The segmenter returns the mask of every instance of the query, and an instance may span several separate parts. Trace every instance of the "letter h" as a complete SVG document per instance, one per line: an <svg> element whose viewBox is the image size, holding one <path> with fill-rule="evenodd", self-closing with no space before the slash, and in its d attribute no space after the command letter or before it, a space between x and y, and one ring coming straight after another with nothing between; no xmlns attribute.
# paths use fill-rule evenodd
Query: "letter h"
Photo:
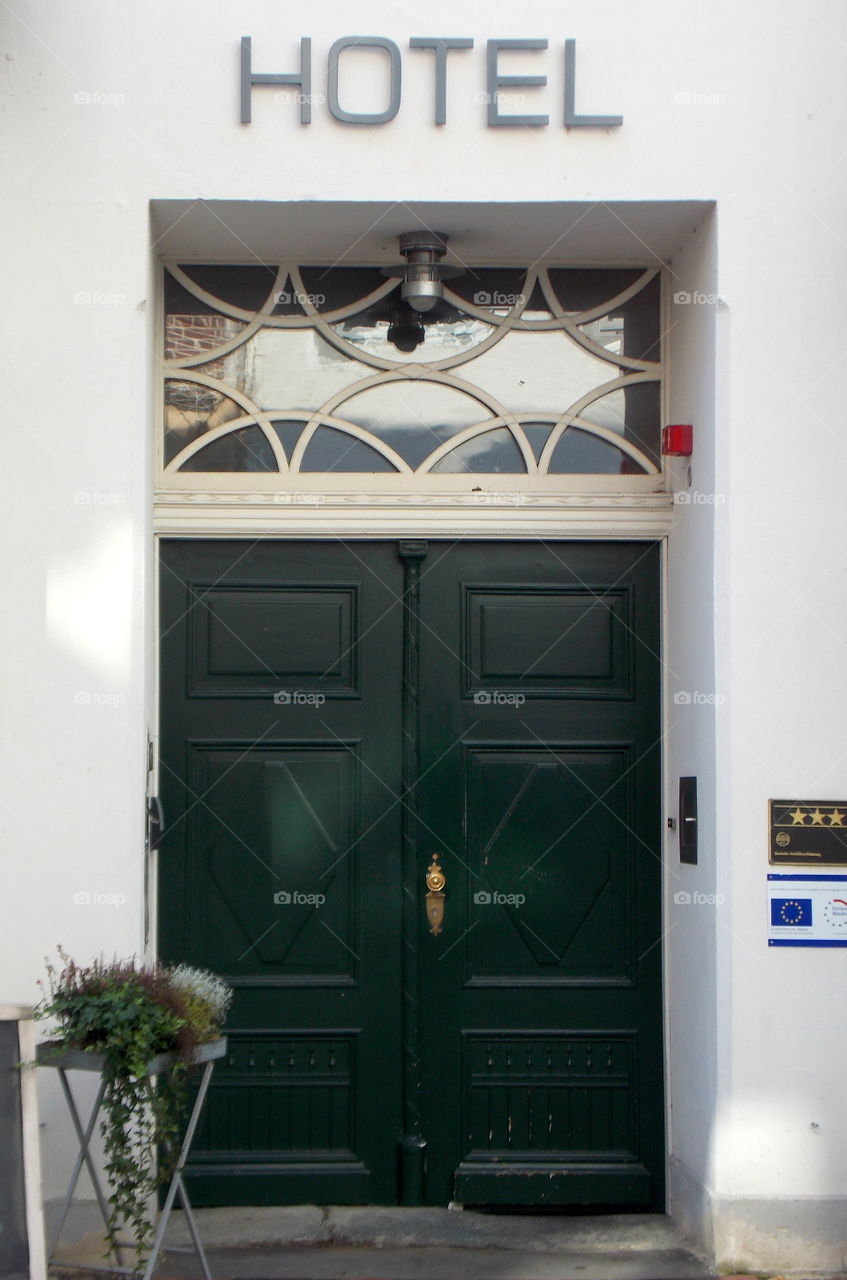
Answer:
<svg viewBox="0 0 847 1280"><path fill-rule="evenodd" d="M301 64L299 73L278 74L254 73L252 69L251 37L244 36L241 41L241 123L250 124L252 119L251 102L252 86L257 85L275 85L298 86L300 91L300 124L311 124L311 37L301 37Z"/></svg>

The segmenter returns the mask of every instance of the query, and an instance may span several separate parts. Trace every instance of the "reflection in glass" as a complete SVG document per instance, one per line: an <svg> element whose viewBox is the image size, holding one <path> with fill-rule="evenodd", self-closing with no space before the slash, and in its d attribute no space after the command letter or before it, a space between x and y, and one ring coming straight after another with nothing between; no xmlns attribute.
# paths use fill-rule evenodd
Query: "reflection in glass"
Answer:
<svg viewBox="0 0 847 1280"><path fill-rule="evenodd" d="M248 427L231 432L207 445L185 463L181 469L188 472L274 472L278 470L272 450L262 431L257 427Z"/></svg>
<svg viewBox="0 0 847 1280"><path fill-rule="evenodd" d="M241 408L232 400L215 390L191 381L179 379L168 379L165 384L164 429L164 445L165 465L169 464L181 450L205 433L227 422L243 416Z"/></svg>
<svg viewBox="0 0 847 1280"><path fill-rule="evenodd" d="M408 327L410 307L401 305L396 295L392 294L360 313L336 324L334 328L339 336L368 355L399 363L429 363L463 355L481 343L492 331L492 327L458 310L442 299L432 311L422 314L413 313L418 326L423 331L414 345L396 346L397 327Z"/></svg>
<svg viewBox="0 0 847 1280"><path fill-rule="evenodd" d="M613 312L583 326L583 330L596 342L617 354L633 359L657 362L661 359L660 342L660 280L658 275L628 301L615 308Z"/></svg>
<svg viewBox="0 0 847 1280"><path fill-rule="evenodd" d="M527 268L509 268L505 267L485 268L468 266L462 275L448 281L448 290L473 306L504 310L515 306L526 295ZM528 306L532 307L545 305L538 287L528 302Z"/></svg>
<svg viewBox="0 0 847 1280"><path fill-rule="evenodd" d="M618 369L583 350L560 331L512 331L485 352L463 364L455 373L481 388L512 413L554 413L569 406L589 392L618 376Z"/></svg>
<svg viewBox="0 0 847 1280"><path fill-rule="evenodd" d="M618 388L588 405L579 416L584 419L617 433L622 436L626 434L626 403L625 392L624 388Z"/></svg>
<svg viewBox="0 0 847 1280"><path fill-rule="evenodd" d="M643 274L643 270L638 268L566 268L550 267L548 271L548 277L557 300L565 313L573 315L586 311L594 310L605 302L611 300L636 283ZM642 296L640 291L636 297Z"/></svg>
<svg viewBox="0 0 847 1280"><path fill-rule="evenodd" d="M216 376L239 391L257 406L267 409L318 409L335 393L372 374L373 370L337 351L312 329L287 330L262 328L242 345L214 364L224 370ZM212 372L202 365L196 368L201 373Z"/></svg>
<svg viewBox="0 0 847 1280"><path fill-rule="evenodd" d="M537 464L540 459L545 445L553 426L548 423L522 423L524 433L533 451Z"/></svg>
<svg viewBox="0 0 847 1280"><path fill-rule="evenodd" d="M359 427L392 447L412 469L421 467L439 447L465 429L509 414L538 416L524 430L539 463L553 422L621 375L634 376L626 360L657 362L660 358L660 279L636 268L547 268L530 288L526 267L472 268L448 284L448 297L423 316L412 315L377 267L345 268L312 266L299 269L274 265L206 266L191 264L181 270L213 300L203 302L169 272L165 272L165 358L203 360L189 370L219 383L221 390L204 386L173 366L165 383L164 450L168 464L202 435L251 414L251 405L274 416L294 411L297 420L278 421L275 428L290 462L310 413L322 411ZM633 443L659 466L660 383L655 381L628 384L604 395L579 412L581 417ZM310 472L390 472L395 469L378 448L334 428L321 425L304 452L300 469ZM431 470L440 473L524 473L526 464L509 430L492 426L441 459ZM555 448L550 467L552 474L630 474L642 471L638 463L597 437L570 427ZM260 429L244 427L200 450L184 468L191 471L276 471L273 453ZM594 311L599 315L580 326L598 354L586 350L556 321L551 306L572 319ZM248 317L273 304L249 337L223 356L214 353L243 335L249 320L224 314L231 307ZM323 315L350 310L327 331L311 318L308 307ZM520 329L502 323L521 306ZM449 361L448 381L442 384L436 365ZM641 287L625 302L612 301L634 285ZM448 385L451 377L466 385L471 395ZM354 391L364 380L377 382L366 391ZM374 291L382 296L364 306Z"/></svg>
<svg viewBox="0 0 847 1280"><path fill-rule="evenodd" d="M189 280L224 303L252 313L257 312L263 305L274 287L277 273L275 267L266 266L182 264L180 269ZM192 292L182 286L167 270L165 276L165 314L219 314L215 309L197 299Z"/></svg>
<svg viewBox="0 0 847 1280"><path fill-rule="evenodd" d="M504 428L498 428L459 444L431 468L433 472L452 473L498 473L509 474L522 473L526 470L521 453L510 431Z"/></svg>
<svg viewBox="0 0 847 1280"><path fill-rule="evenodd" d="M316 267L301 267L300 274L304 291L315 308L322 313L330 312L354 306L357 301L386 286L386 278L378 267ZM296 298L292 298L292 305L279 307L280 312L287 310L303 310L296 306ZM292 287L290 280L285 288L290 291Z"/></svg>
<svg viewBox="0 0 847 1280"><path fill-rule="evenodd" d="M632 461L613 445L575 427L569 427L562 435L554 451L549 470L551 474L621 474L624 470L624 462L628 463Z"/></svg>
<svg viewBox="0 0 847 1280"><path fill-rule="evenodd" d="M205 354L216 350L245 330L246 323L218 314L199 314L195 312L169 312L166 317L165 332L165 359L170 360L198 360ZM212 376L222 379L225 375L224 360L206 363L206 371Z"/></svg>
<svg viewBox="0 0 847 1280"><path fill-rule="evenodd" d="M614 355L623 355L623 336L624 326L623 319L618 316L606 316L581 326L581 331L596 345L604 348Z"/></svg>
<svg viewBox="0 0 847 1280"><path fill-rule="evenodd" d="M661 462L659 432L661 389L658 381L649 381L628 386L624 389L626 432L627 437L635 444L658 466Z"/></svg>
<svg viewBox="0 0 847 1280"><path fill-rule="evenodd" d="M410 466L417 467L442 443L466 427L477 424L491 416L488 410L467 395L437 383L409 380L400 380L359 393L343 404L338 411L346 420L363 427L393 447Z"/></svg>
<svg viewBox="0 0 847 1280"><path fill-rule="evenodd" d="M386 458L366 443L341 431L327 427L318 427L306 448L300 472L320 472L324 473L341 472L367 472L374 473L394 472L395 468Z"/></svg>

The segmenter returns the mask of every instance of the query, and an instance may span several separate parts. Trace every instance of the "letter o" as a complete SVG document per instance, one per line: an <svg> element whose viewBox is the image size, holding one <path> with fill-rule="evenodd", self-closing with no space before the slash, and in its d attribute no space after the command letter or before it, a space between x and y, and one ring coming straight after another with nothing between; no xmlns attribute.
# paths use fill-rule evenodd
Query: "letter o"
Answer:
<svg viewBox="0 0 847 1280"><path fill-rule="evenodd" d="M333 43L329 53L327 95L329 110L333 117L343 123L373 125L387 123L396 117L400 107L402 71L400 50L396 43L385 37L349 36L340 38ZM346 111L341 107L338 94L339 64L341 53L348 48L369 48L382 49L388 53L390 61L390 98L388 108L380 113L359 113Z"/></svg>

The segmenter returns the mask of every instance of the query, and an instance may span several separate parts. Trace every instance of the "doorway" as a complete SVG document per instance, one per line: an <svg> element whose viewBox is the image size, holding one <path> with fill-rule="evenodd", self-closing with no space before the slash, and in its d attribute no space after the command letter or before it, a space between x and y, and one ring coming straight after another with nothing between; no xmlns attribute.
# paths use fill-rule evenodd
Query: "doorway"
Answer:
<svg viewBox="0 0 847 1280"><path fill-rule="evenodd" d="M167 541L162 544L161 786L168 826L159 861L160 956L214 969L236 986L228 1041L189 1168L195 1204L376 1203L623 1206L664 1210L660 867L659 547L649 542L334 541ZM443 898L428 898L427 874L434 866L444 879Z"/></svg>

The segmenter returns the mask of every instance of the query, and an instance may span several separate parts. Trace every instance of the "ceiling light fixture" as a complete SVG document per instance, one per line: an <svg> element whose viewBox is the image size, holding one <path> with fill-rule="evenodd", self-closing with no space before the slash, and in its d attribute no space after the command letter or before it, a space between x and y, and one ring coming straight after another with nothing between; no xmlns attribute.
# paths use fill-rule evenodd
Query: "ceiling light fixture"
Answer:
<svg viewBox="0 0 847 1280"><path fill-rule="evenodd" d="M402 277L401 298L419 313L430 311L443 296L442 280L462 274L461 268L442 265L448 237L443 234L424 230L404 234L399 237L399 249L405 260L402 265L384 268L383 275Z"/></svg>

